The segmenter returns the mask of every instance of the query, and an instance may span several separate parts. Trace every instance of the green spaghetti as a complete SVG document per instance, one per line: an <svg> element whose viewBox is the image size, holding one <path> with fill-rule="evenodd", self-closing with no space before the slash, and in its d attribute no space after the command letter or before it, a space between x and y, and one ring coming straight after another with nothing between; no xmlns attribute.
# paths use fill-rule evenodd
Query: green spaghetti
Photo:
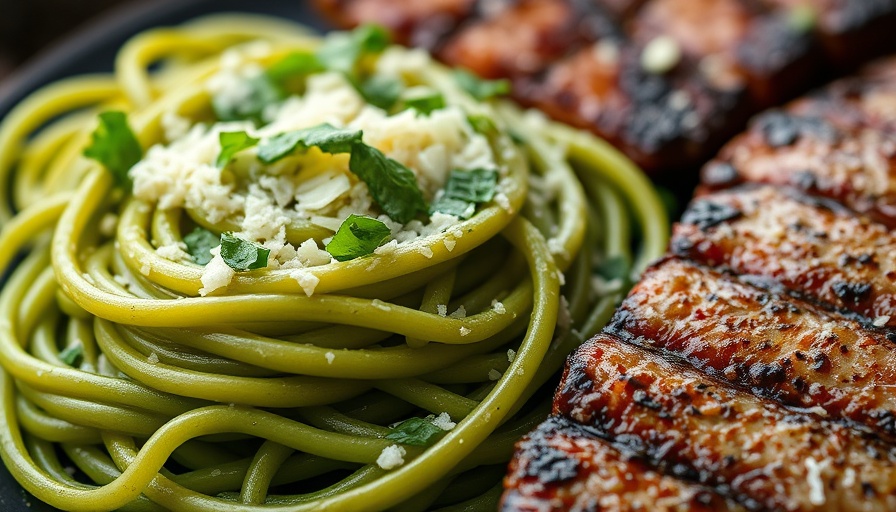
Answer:
<svg viewBox="0 0 896 512"><path fill-rule="evenodd" d="M23 487L48 504L67 510L494 510L514 442L548 414L554 377L570 351L604 324L630 277L663 251L668 224L659 199L641 173L603 142L500 101L507 85L445 70L417 51L389 47L381 31L369 27L316 40L300 28L270 19L215 17L141 34L121 49L114 76L76 77L40 90L5 117L0 133L0 217L0 266L9 274L0 294L0 353L2 396L0 439L4 463Z"/></svg>

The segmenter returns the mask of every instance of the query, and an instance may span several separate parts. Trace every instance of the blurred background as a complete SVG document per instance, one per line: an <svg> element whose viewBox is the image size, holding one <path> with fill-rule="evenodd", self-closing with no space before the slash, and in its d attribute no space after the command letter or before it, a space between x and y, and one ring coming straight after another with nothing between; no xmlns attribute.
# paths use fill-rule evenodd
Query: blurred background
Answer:
<svg viewBox="0 0 896 512"><path fill-rule="evenodd" d="M90 20L107 12L122 4L150 3L154 0L0 0L0 82L30 57L60 41L67 35L85 25Z"/></svg>

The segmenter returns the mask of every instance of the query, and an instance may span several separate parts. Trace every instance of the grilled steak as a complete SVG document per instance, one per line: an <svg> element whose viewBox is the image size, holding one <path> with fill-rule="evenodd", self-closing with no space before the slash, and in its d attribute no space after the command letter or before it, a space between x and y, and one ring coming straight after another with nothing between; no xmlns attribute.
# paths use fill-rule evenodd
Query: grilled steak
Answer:
<svg viewBox="0 0 896 512"><path fill-rule="evenodd" d="M518 455L512 463L506 483L510 490L504 497L503 510L542 512L555 511L584 512L598 510L604 512L630 512L647 510L666 512L741 511L743 507L708 488L660 473L636 458L632 450L624 446L615 446L601 437L604 433L561 416L553 416L520 442Z"/></svg>
<svg viewBox="0 0 896 512"><path fill-rule="evenodd" d="M321 10L339 26L348 27L376 21L392 30L397 41L426 48L448 63L470 69L485 77L513 79L515 99L528 106L534 106L567 123L589 129L615 144L648 171L682 170L690 173L743 125L749 114L803 92L827 73L830 61L843 70L896 46L889 30L896 22L896 0L650 0L314 0Z"/></svg>
<svg viewBox="0 0 896 512"><path fill-rule="evenodd" d="M807 408L827 417L852 420L892 440L896 438L896 364L896 345L886 337L890 334L878 329L866 329L858 322L797 299L759 289L728 275L671 257L649 269L618 310L607 330L629 342L673 353L709 374L790 405Z"/></svg>
<svg viewBox="0 0 896 512"><path fill-rule="evenodd" d="M713 487L751 509L796 510L883 511L896 509L896 447L844 426L806 413L788 409L771 400L754 396L746 391L720 383L686 365L625 343L612 335L600 335L582 346L571 358L555 399L554 413L595 428L628 447L664 473Z"/></svg>
<svg viewBox="0 0 896 512"><path fill-rule="evenodd" d="M756 188L740 188L697 198L675 227L671 247L676 253L707 265L724 267L738 274L748 275L782 285L793 293L812 301L825 303L836 309L857 313L877 327L896 327L896 238L885 226L870 221L835 203L810 198L805 195L767 186Z"/></svg>

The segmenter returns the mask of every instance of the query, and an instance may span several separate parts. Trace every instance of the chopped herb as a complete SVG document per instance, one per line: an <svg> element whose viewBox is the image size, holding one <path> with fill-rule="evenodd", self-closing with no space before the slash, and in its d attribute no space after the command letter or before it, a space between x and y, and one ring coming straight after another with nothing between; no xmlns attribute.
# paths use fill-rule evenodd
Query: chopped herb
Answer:
<svg viewBox="0 0 896 512"><path fill-rule="evenodd" d="M385 438L401 444L419 446L427 446L432 444L444 435L445 431L428 420L421 418L414 417L405 420L393 428L393 431L386 435Z"/></svg>
<svg viewBox="0 0 896 512"><path fill-rule="evenodd" d="M398 100L403 89L403 83L399 80L394 78L381 75L374 75L363 81L358 87L358 90L367 102L384 110L389 110Z"/></svg>
<svg viewBox="0 0 896 512"><path fill-rule="evenodd" d="M83 346L80 344L75 344L67 347L59 353L59 359L66 364L70 366L77 366L83 358Z"/></svg>
<svg viewBox="0 0 896 512"><path fill-rule="evenodd" d="M383 222L372 218L352 214L341 225L336 233L325 248L337 261L346 261L371 254L390 236L391 231Z"/></svg>
<svg viewBox="0 0 896 512"><path fill-rule="evenodd" d="M482 115L468 115L467 120L474 131L489 138L496 136L498 133L498 129L494 121L489 117Z"/></svg>
<svg viewBox="0 0 896 512"><path fill-rule="evenodd" d="M328 69L353 74L358 61L366 55L380 53L389 45L390 39L386 30L382 27L374 25L364 25L350 32L335 33L326 38L323 44L316 52L317 60Z"/></svg>
<svg viewBox="0 0 896 512"><path fill-rule="evenodd" d="M617 255L603 260L598 266L597 273L607 281L611 281L616 279L620 279L624 282L628 281L630 269L630 264L627 258L621 255Z"/></svg>
<svg viewBox="0 0 896 512"><path fill-rule="evenodd" d="M482 101L490 99L499 96L505 95L510 93L510 82L507 80L488 80L482 79L467 70L459 69L454 71L455 79L459 86L476 99Z"/></svg>
<svg viewBox="0 0 896 512"><path fill-rule="evenodd" d="M239 132L221 132L219 135L221 150L216 160L216 165L219 169L225 167L234 157L236 153L254 146L258 143L259 139L251 137L245 131Z"/></svg>
<svg viewBox="0 0 896 512"><path fill-rule="evenodd" d="M445 186L445 194L456 199L479 203L490 201L494 196L498 178L498 172L492 169L485 169L477 168L465 171L454 169L450 174Z"/></svg>
<svg viewBox="0 0 896 512"><path fill-rule="evenodd" d="M376 148L357 142L352 147L349 169L367 184L370 194L386 214L396 222L406 223L413 219L418 213L427 211L427 206L413 172L400 163L386 156Z"/></svg>
<svg viewBox="0 0 896 512"><path fill-rule="evenodd" d="M221 234L220 243L220 253L226 264L235 270L242 271L260 269L266 267L270 250L254 242L241 239L235 236L231 233L226 232Z"/></svg>
<svg viewBox="0 0 896 512"><path fill-rule="evenodd" d="M461 219L469 219L475 212L475 204L470 202L449 197L449 196L442 194L433 202L430 208L430 213L437 212L455 216Z"/></svg>
<svg viewBox="0 0 896 512"><path fill-rule="evenodd" d="M133 165L140 161L143 153L142 148L134 133L128 124L127 115L120 111L108 111L99 114L99 125L92 134L92 143L82 152L85 156L101 163L113 176L117 184L124 187L128 186L130 182L128 172Z"/></svg>
<svg viewBox="0 0 896 512"><path fill-rule="evenodd" d="M183 241L187 247L187 251L190 255L195 263L202 265L206 265L213 258L209 251L220 244L220 238L208 230L201 227L196 227L192 232L183 237Z"/></svg>
<svg viewBox="0 0 896 512"><path fill-rule="evenodd" d="M498 179L498 175L496 171L489 169L473 169L468 171L452 170L444 188L443 192L430 208L430 212L439 212L457 216L463 219L469 218L475 211L476 204L490 201L494 196Z"/></svg>
<svg viewBox="0 0 896 512"><path fill-rule="evenodd" d="M279 102L284 98L285 94L265 73L245 80L245 93L237 102L232 99L225 101L218 95L212 97L212 106L216 117L221 121L227 121L250 120L258 124L263 123L262 114L269 105Z"/></svg>
<svg viewBox="0 0 896 512"><path fill-rule="evenodd" d="M817 23L818 15L812 6L805 4L799 4L792 7L787 14L787 23L795 32L804 33L812 31Z"/></svg>
<svg viewBox="0 0 896 512"><path fill-rule="evenodd" d="M258 149L258 158L264 163L272 163L285 157L298 149L305 150L313 146L318 147L321 151L334 154L339 153L347 153L351 151L354 143L360 143L362 134L360 130L339 129L327 124L322 124L313 127L282 133L262 142Z"/></svg>
<svg viewBox="0 0 896 512"><path fill-rule="evenodd" d="M415 109L419 114L428 115L434 111L445 108L446 104L443 95L439 93L433 93L427 95L404 99L405 107Z"/></svg>
<svg viewBox="0 0 896 512"><path fill-rule="evenodd" d="M307 52L292 52L281 59L269 67L266 71L267 77L276 84L282 87L292 78L305 76L325 70L318 59L313 53Z"/></svg>

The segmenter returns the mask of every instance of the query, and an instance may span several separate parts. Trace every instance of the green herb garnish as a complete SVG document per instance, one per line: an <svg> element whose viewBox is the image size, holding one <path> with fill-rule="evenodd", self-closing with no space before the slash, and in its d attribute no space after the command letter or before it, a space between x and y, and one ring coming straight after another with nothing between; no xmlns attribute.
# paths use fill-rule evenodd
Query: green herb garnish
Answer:
<svg viewBox="0 0 896 512"><path fill-rule="evenodd" d="M389 110L398 100L403 89L403 83L395 78L378 75L374 75L365 80L358 86L358 90L367 102L384 110Z"/></svg>
<svg viewBox="0 0 896 512"><path fill-rule="evenodd" d="M245 240L237 237L230 233L226 232L221 234L220 243L220 255L228 266L237 271L242 271L260 269L266 267L270 250L254 242Z"/></svg>
<svg viewBox="0 0 896 512"><path fill-rule="evenodd" d="M83 358L83 346L80 344L75 344L67 347L59 353L59 359L66 364L70 366L77 366Z"/></svg>
<svg viewBox="0 0 896 512"><path fill-rule="evenodd" d="M455 79L459 86L467 92L477 100L484 101L499 96L509 94L511 89L509 81L504 79L498 80L488 80L482 79L467 70L458 69L454 71Z"/></svg>
<svg viewBox="0 0 896 512"><path fill-rule="evenodd" d="M390 229L381 221L366 216L350 215L341 225L325 249L338 261L346 261L371 254L391 235Z"/></svg>
<svg viewBox="0 0 896 512"><path fill-rule="evenodd" d="M126 187L131 183L127 172L142 158L143 152L139 142L128 123L126 113L119 111L108 111L99 114L99 125L92 134L92 143L82 152L85 156L101 163L112 175L118 185Z"/></svg>
<svg viewBox="0 0 896 512"><path fill-rule="evenodd" d="M611 281L616 279L620 279L624 282L628 281L631 268L629 261L626 257L619 255L605 259L601 262L596 269L598 274L606 281Z"/></svg>
<svg viewBox="0 0 896 512"><path fill-rule="evenodd" d="M220 238L208 230L201 227L196 227L192 232L183 237L183 241L187 247L187 252L192 258L194 262L200 265L206 265L213 258L209 251L220 244Z"/></svg>
<svg viewBox="0 0 896 512"><path fill-rule="evenodd" d="M403 421L394 427L392 432L386 435L385 438L401 444L419 446L429 446L442 437L446 432L426 419L414 417Z"/></svg>
<svg viewBox="0 0 896 512"><path fill-rule="evenodd" d="M488 138L493 138L499 134L498 127L492 119L483 115L468 115L467 120L474 131Z"/></svg>
<svg viewBox="0 0 896 512"><path fill-rule="evenodd" d="M225 167L234 157L236 153L254 146L259 142L259 139L251 137L244 131L238 132L221 132L219 135L221 150L216 160L216 167L221 168Z"/></svg>
<svg viewBox="0 0 896 512"><path fill-rule="evenodd" d="M412 171L399 162L389 158L376 148L356 141L352 148L349 166L350 170L367 184L371 196L388 216L396 222L406 223L413 219L419 213L427 211L427 205Z"/></svg>
<svg viewBox="0 0 896 512"><path fill-rule="evenodd" d="M354 73L356 65L360 59L366 55L380 53L389 45L390 39L387 31L382 27L374 25L364 25L352 31L332 34L325 39L321 47L316 51L316 59L329 70L340 71L350 75Z"/></svg>
<svg viewBox="0 0 896 512"><path fill-rule="evenodd" d="M455 169L451 171L442 193L432 205L429 211L445 213L464 219L469 218L474 213L476 204L490 201L494 196L498 179L498 174L495 170L487 169L475 169L464 171Z"/></svg>
<svg viewBox="0 0 896 512"><path fill-rule="evenodd" d="M433 93L431 94L404 99L404 104L406 108L410 108L415 110L422 115L428 115L434 111L445 108L446 104L443 95L439 93Z"/></svg>
<svg viewBox="0 0 896 512"><path fill-rule="evenodd" d="M287 55L272 65L265 71L268 78L279 86L284 87L292 78L304 76L319 72L325 69L318 59L313 53L307 52L294 52Z"/></svg>
<svg viewBox="0 0 896 512"><path fill-rule="evenodd" d="M262 142L258 148L258 158L264 163L272 163L285 157L297 150L305 151L311 147L317 147L324 152L334 154L352 152L353 144L360 143L362 134L360 130L342 129L336 128L328 124L322 124L314 127L282 133Z"/></svg>

